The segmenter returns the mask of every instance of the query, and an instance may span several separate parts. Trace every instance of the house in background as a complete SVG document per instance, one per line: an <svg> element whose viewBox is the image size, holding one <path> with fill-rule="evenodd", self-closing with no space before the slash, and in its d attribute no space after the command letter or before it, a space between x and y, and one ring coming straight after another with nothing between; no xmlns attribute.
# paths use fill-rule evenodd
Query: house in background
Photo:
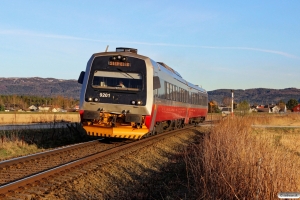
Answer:
<svg viewBox="0 0 300 200"><path fill-rule="evenodd" d="M253 106L250 106L250 112L249 110L250 114L252 112L257 112L257 107L255 105L251 105Z"/></svg>
<svg viewBox="0 0 300 200"><path fill-rule="evenodd" d="M37 107L33 105L31 105L28 109L31 111L37 111Z"/></svg>
<svg viewBox="0 0 300 200"><path fill-rule="evenodd" d="M279 113L280 111L280 107L276 105L277 106L272 107L272 110L271 108L272 113Z"/></svg>
<svg viewBox="0 0 300 200"><path fill-rule="evenodd" d="M299 104L293 108L292 111L293 112L300 112L300 104Z"/></svg>
<svg viewBox="0 0 300 200"><path fill-rule="evenodd" d="M61 111L62 109L58 107L53 107L51 111L54 112L63 112Z"/></svg>
<svg viewBox="0 0 300 200"><path fill-rule="evenodd" d="M51 107L45 106L39 106L38 108L39 112L49 112L50 108Z"/></svg>
<svg viewBox="0 0 300 200"><path fill-rule="evenodd" d="M256 107L258 113L259 112L266 112L271 113L271 109L270 109L269 105L260 105Z"/></svg>

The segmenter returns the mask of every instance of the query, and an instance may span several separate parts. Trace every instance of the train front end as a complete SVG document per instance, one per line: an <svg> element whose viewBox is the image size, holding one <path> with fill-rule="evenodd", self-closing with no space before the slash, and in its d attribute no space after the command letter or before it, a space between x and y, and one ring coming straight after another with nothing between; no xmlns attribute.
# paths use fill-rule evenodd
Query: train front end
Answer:
<svg viewBox="0 0 300 200"><path fill-rule="evenodd" d="M81 72L78 82L82 84L80 99L80 112L81 122L88 135L115 138L119 138L140 139L149 132L149 127L146 126L146 119L151 113L153 99L153 95L147 95L153 88L149 88L152 79L146 77L153 77L153 70L149 58L137 54L137 50L129 48L117 48L115 52L106 52L94 54L90 59L87 65L85 72Z"/></svg>

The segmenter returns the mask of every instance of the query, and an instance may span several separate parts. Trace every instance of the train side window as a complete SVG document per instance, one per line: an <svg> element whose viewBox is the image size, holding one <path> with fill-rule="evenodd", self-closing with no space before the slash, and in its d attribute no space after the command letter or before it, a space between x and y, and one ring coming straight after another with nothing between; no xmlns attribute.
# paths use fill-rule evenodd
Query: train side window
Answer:
<svg viewBox="0 0 300 200"><path fill-rule="evenodd" d="M178 90L179 101L181 102L182 100L182 95L181 94L182 88L179 87Z"/></svg>
<svg viewBox="0 0 300 200"><path fill-rule="evenodd" d="M192 104L195 104L196 96L196 94L194 93L192 93L192 98L191 96L192 102Z"/></svg>
<svg viewBox="0 0 300 200"><path fill-rule="evenodd" d="M201 95L199 95L199 104L202 105L203 105L203 96Z"/></svg>
<svg viewBox="0 0 300 200"><path fill-rule="evenodd" d="M153 79L153 90L158 89L161 87L160 82L160 80L158 76L154 76Z"/></svg>
<svg viewBox="0 0 300 200"><path fill-rule="evenodd" d="M173 96L172 91L173 93L173 87L171 83L169 83L169 99L172 100Z"/></svg>
<svg viewBox="0 0 300 200"><path fill-rule="evenodd" d="M176 86L176 101L180 101L180 97L179 90L180 88Z"/></svg>
<svg viewBox="0 0 300 200"><path fill-rule="evenodd" d="M176 101L176 94L177 90L176 92L177 88L174 84L173 86L173 100Z"/></svg>
<svg viewBox="0 0 300 200"><path fill-rule="evenodd" d="M160 79L160 83L161 81L160 85L164 87L160 87L158 90L158 97L162 99L165 99L166 97L166 87L165 89L166 85L165 87L165 81Z"/></svg>
<svg viewBox="0 0 300 200"><path fill-rule="evenodd" d="M191 98L192 104L195 104L195 93L192 93Z"/></svg>
<svg viewBox="0 0 300 200"><path fill-rule="evenodd" d="M168 93L167 90L168 92L167 82L165 80L165 96L166 100L168 97Z"/></svg>
<svg viewBox="0 0 300 200"><path fill-rule="evenodd" d="M170 83L166 82L166 99L170 99L171 98L170 87Z"/></svg>

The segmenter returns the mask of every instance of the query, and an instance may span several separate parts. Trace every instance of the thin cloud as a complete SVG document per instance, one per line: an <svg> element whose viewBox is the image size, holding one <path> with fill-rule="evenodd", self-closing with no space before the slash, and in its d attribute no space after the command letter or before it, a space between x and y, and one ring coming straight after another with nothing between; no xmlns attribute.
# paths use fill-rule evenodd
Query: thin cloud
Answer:
<svg viewBox="0 0 300 200"><path fill-rule="evenodd" d="M290 58L299 59L300 59L300 57L284 52L280 51L265 49L256 48L244 47L231 47L211 46L187 45L162 43L137 42L133 41L126 42L122 41L102 40L93 39L87 38L77 37L65 35L46 34L42 34L28 31L18 30L0 30L0 34L3 35L18 35L29 36L40 37L51 38L62 39L73 40L90 41L97 42L114 43L118 43L137 44L141 45L158 46L165 46L176 47L195 48L216 49L222 49L243 50L256 51L270 53L279 55Z"/></svg>
<svg viewBox="0 0 300 200"><path fill-rule="evenodd" d="M219 49L231 49L244 50L248 50L264 52L276 54L281 55L286 57L295 58L299 59L299 57L285 52L272 50L256 48L242 47L221 47L205 46L201 46L201 48Z"/></svg>

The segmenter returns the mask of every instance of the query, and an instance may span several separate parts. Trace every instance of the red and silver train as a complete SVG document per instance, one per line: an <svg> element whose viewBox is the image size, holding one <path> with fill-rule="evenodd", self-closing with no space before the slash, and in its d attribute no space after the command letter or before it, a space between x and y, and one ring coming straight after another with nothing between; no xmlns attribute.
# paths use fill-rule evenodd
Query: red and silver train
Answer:
<svg viewBox="0 0 300 200"><path fill-rule="evenodd" d="M197 124L204 121L207 115L208 109L208 99L207 92L203 89L184 80L178 72L161 62L156 62L150 58L142 55L137 54L137 49L119 47L113 52L94 53L87 63L86 72L82 71L78 80L82 85L80 97L80 112L81 122L88 135L95 136L137 139L170 130L180 128L187 124Z"/></svg>

